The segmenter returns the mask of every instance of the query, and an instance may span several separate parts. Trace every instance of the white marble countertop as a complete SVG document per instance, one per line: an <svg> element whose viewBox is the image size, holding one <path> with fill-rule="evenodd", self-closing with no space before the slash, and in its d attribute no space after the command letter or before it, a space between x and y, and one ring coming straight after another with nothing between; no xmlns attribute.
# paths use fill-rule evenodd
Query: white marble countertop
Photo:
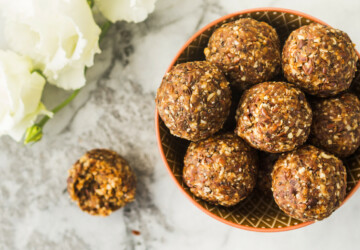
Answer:
<svg viewBox="0 0 360 250"><path fill-rule="evenodd" d="M283 0L264 1L214 0L159 0L155 11L144 23L136 24L117 23L102 43L103 53L96 58L95 66L88 71L88 83L74 102L55 117L47 126L44 140L30 147L25 147L7 138L0 138L0 249L172 249L360 249L360 191L329 218L302 229L280 233L258 233L232 228L213 219L203 213L186 199L171 180L159 156L154 131L154 100L155 92L170 61L185 41L197 30L211 21L231 12L254 7L273 6L289 8L305 12L321 19L333 26L348 32L354 42L360 44L360 1L316 0L289 1ZM64 190L66 186L67 169L87 150L98 147L111 148L126 157L137 173L138 179L137 201L105 218L92 217L84 213L71 201ZM66 95L53 88L48 88L46 103L54 105ZM140 231L140 235L131 234L132 229Z"/></svg>

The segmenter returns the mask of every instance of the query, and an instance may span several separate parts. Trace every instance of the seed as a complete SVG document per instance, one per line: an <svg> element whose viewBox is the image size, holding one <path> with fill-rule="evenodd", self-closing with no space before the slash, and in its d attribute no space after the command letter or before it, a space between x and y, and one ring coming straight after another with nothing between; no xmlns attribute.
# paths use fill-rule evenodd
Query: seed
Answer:
<svg viewBox="0 0 360 250"><path fill-rule="evenodd" d="M213 92L214 93L211 93L207 98L208 103L215 95L217 93Z"/></svg>

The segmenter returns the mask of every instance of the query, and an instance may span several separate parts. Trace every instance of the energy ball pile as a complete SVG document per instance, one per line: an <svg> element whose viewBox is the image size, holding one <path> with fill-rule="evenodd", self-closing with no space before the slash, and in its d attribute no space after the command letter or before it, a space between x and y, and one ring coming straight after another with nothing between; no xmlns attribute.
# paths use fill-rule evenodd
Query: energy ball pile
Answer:
<svg viewBox="0 0 360 250"><path fill-rule="evenodd" d="M136 182L136 178L134 173L129 166L126 160L116 153L116 152L104 149L94 149L89 151L76 162L69 171L67 183L67 189L70 195L71 199L75 201L82 210L92 215L108 216L114 211L135 200Z"/></svg>
<svg viewBox="0 0 360 250"><path fill-rule="evenodd" d="M243 18L238 20L224 24L213 32L204 51L206 61L189 62L176 65L166 74L157 92L156 101L158 112L171 134L191 141L184 159L183 180L195 196L215 205L234 206L249 196L254 188L264 195L272 194L279 208L290 216L303 221L321 220L331 215L343 202L346 194L346 169L341 159L352 154L360 147L360 101L349 89L355 74L358 59L354 46L346 33L320 24L310 24L293 31L281 48L276 30L268 24L248 18ZM232 109L231 96L236 96L237 92L242 95L236 109L235 123L230 130L222 129L225 121L231 121L228 116L235 113ZM287 79L288 82L276 81L274 79ZM229 86L235 86L232 93Z"/></svg>

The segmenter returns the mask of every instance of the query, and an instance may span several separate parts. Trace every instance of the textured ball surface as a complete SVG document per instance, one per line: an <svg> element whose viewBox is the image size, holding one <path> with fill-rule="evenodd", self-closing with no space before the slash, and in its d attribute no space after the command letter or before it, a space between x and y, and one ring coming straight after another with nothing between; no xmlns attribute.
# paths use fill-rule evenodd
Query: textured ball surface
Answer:
<svg viewBox="0 0 360 250"><path fill-rule="evenodd" d="M184 181L194 195L200 198L217 205L228 206L232 206L238 203L249 195L255 186L257 170L257 155L255 150L250 147L240 138L232 134L225 134L213 137L197 142L192 142L187 151L184 161L183 177Z"/></svg>
<svg viewBox="0 0 360 250"><path fill-rule="evenodd" d="M134 173L129 166L125 159L120 156L116 152L105 149L94 149L89 151L76 162L69 171L69 174L67 182L67 189L72 200L76 201L79 207L84 211L92 215L97 215L106 216L110 214L114 211L124 206L135 199L136 185L136 178Z"/></svg>
<svg viewBox="0 0 360 250"><path fill-rule="evenodd" d="M303 144L307 139L309 134L312 120L312 111L302 91L290 84L282 82L267 82L258 84L245 91L241 99L236 113L237 125L235 133L244 139L252 146L263 151L271 153L277 153L290 151Z"/></svg>
<svg viewBox="0 0 360 250"><path fill-rule="evenodd" d="M215 65L205 61L197 61L179 64L173 67L164 77L160 87L157 92L156 101L157 108L160 116L173 135L189 140L194 141L207 138L221 129L229 114L231 103L231 92L229 84L225 77Z"/></svg>
<svg viewBox="0 0 360 250"><path fill-rule="evenodd" d="M356 69L356 65L358 58L354 46L346 33L323 25L314 23L309 25L303 26L291 33L284 45L282 56L282 65L284 74L288 81L295 84L308 93L312 95L316 95L322 97L326 97L334 95L349 88L352 81L355 75Z"/></svg>
<svg viewBox="0 0 360 250"><path fill-rule="evenodd" d="M331 215L334 210L338 208L344 199L346 192L346 170L341 160L334 156L313 146L308 145L281 156L274 166L272 174L272 186L274 198L280 209L290 216L303 221L321 220Z"/></svg>
<svg viewBox="0 0 360 250"><path fill-rule="evenodd" d="M281 67L280 44L276 30L265 22L260 22L250 18L242 18L237 21L226 23L214 31L209 41L208 46L204 51L207 60L215 64L241 89L245 89L254 84L270 80L279 73Z"/></svg>
<svg viewBox="0 0 360 250"><path fill-rule="evenodd" d="M354 94L346 93L337 97L326 99L322 99L314 101L313 108L312 141L317 146L340 157L345 157L353 154L360 145L360 101Z"/></svg>

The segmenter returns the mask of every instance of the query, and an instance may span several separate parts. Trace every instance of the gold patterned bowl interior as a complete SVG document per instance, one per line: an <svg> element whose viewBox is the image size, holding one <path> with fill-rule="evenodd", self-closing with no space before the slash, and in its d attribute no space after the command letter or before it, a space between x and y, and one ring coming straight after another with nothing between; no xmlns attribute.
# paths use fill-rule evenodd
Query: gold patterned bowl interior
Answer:
<svg viewBox="0 0 360 250"><path fill-rule="evenodd" d="M234 207L227 208L213 205L194 196L190 191L183 181L182 177L183 163L184 156L189 142L171 135L156 111L156 129L160 151L165 164L174 180L179 187L191 201L207 214L220 221L235 227L255 231L269 232L280 231L285 231L302 227L313 223L309 222L304 223L287 215L279 209L271 195L267 196L255 189L251 195ZM211 23L195 34L181 50L170 67L177 64L190 61L205 60L203 51L206 46L213 31L224 23L247 17L266 22L276 28L282 44L293 30L313 22L324 22L305 14L290 10L271 8L265 9L256 9L239 12L224 17ZM360 176L360 150L358 152L344 160L347 170L347 191L346 200L350 197L358 187ZM357 92L360 81L359 73L357 74L352 84L352 88Z"/></svg>

